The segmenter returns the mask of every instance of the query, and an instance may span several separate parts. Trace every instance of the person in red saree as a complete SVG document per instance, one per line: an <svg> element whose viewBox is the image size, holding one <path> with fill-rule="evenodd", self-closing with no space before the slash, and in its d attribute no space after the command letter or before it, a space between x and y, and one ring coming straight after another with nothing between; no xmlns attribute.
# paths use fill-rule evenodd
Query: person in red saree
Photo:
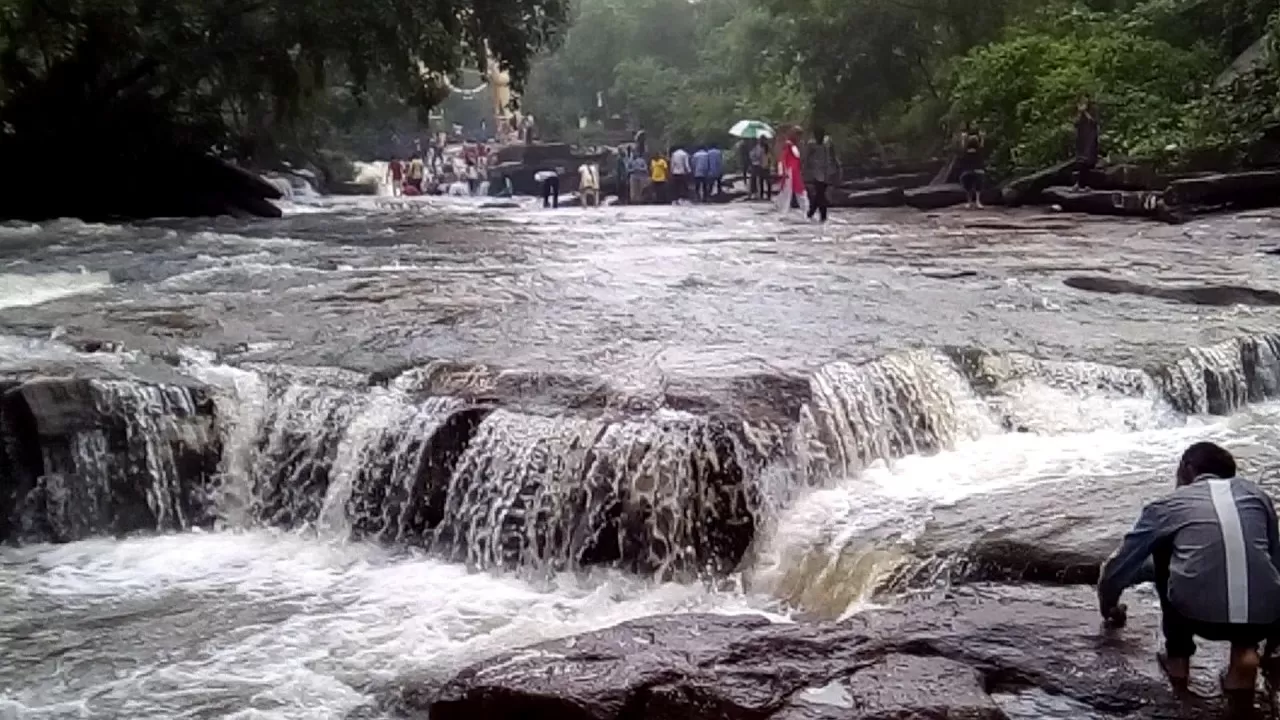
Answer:
<svg viewBox="0 0 1280 720"><path fill-rule="evenodd" d="M793 128L786 133L786 138L778 157L779 171L781 178L778 200L779 210L784 214L790 211L793 197L797 199L802 214L808 211L808 200L803 177L800 150L798 146L799 129Z"/></svg>

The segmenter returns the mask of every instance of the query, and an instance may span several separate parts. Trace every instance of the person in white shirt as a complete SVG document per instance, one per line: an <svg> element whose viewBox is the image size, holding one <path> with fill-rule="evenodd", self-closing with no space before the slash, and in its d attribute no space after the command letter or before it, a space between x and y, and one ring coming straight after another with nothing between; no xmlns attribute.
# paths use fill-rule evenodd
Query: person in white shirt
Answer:
<svg viewBox="0 0 1280 720"><path fill-rule="evenodd" d="M674 204L679 204L682 199L687 199L691 173L691 166L689 154L682 147L677 147L670 154L671 193Z"/></svg>
<svg viewBox="0 0 1280 720"><path fill-rule="evenodd" d="M580 178L579 187L584 207L597 207L599 203L599 192L600 186L598 165L594 163L585 163L580 166L579 171Z"/></svg>

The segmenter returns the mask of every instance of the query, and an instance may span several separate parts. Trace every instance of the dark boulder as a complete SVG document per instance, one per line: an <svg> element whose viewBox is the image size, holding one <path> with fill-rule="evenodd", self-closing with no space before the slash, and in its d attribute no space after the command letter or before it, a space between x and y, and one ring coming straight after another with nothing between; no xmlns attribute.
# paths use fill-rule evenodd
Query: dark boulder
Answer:
<svg viewBox="0 0 1280 720"><path fill-rule="evenodd" d="M1084 171L1082 180L1085 187L1096 190L1151 191L1162 191L1168 186L1170 178L1162 174L1150 165L1131 163L1102 166Z"/></svg>
<svg viewBox="0 0 1280 720"><path fill-rule="evenodd" d="M66 378L32 378L6 390L0 400L0 430L4 435L6 486L0 506L6 513L7 539L69 541L95 535L209 526L214 518L211 496L220 458L220 446L213 425L213 406L205 388L193 383L150 384L139 380Z"/></svg>
<svg viewBox="0 0 1280 720"><path fill-rule="evenodd" d="M762 423L789 427L796 422L802 409L812 398L809 377L780 373L759 373L724 377L690 378L671 378L664 383L661 401L665 407L702 415L728 417L755 423Z"/></svg>
<svg viewBox="0 0 1280 720"><path fill-rule="evenodd" d="M536 165L556 162L573 156L573 147L566 143L535 143L530 144L520 143L500 146L496 153L496 160L498 164L517 163L528 165Z"/></svg>
<svg viewBox="0 0 1280 720"><path fill-rule="evenodd" d="M511 179L514 194L536 196L541 195L541 185L533 177L539 170L561 168L560 190L562 194L561 207L566 204L565 195L578 191L578 167L584 163L591 162L599 164L603 191L616 193L615 175L616 155L610 150L592 153L582 153L566 143L550 144L513 145L500 148L496 157L497 164L490 167L488 177L493 187L500 187L505 179Z"/></svg>
<svg viewBox="0 0 1280 720"><path fill-rule="evenodd" d="M857 208L898 207L906 203L904 191L901 187L884 187L872 189L853 191L838 189L831 189L829 199L832 207Z"/></svg>
<svg viewBox="0 0 1280 720"><path fill-rule="evenodd" d="M1276 205L1280 192L1280 170L1260 170L1254 171L1220 174L1175 180L1170 183L1164 198L1167 205L1179 207L1208 206L1228 206L1238 208L1270 207Z"/></svg>
<svg viewBox="0 0 1280 720"><path fill-rule="evenodd" d="M379 185L375 182L366 182L346 181L330 183L327 190L333 195L348 196L377 196L379 189Z"/></svg>
<svg viewBox="0 0 1280 720"><path fill-rule="evenodd" d="M1103 632L1090 590L982 587L916 601L898 609L870 611L843 622L773 624L759 617L686 615L647 618L501 655L463 670L439 689L427 684L405 683L395 704L409 711L428 711L432 720L484 718L488 720L620 720L640 718L692 720L900 720L904 718L994 720L1012 717L1157 719L1182 716L1208 718L1221 716L1224 704L1213 689L1201 700L1180 702L1168 688L1154 662L1158 619L1149 601L1136 603L1126 630ZM1215 687L1225 648L1209 646L1201 652L1210 667L1197 666L1196 692ZM1017 716L1015 709L1047 695L1056 698L1057 712Z"/></svg>
<svg viewBox="0 0 1280 720"><path fill-rule="evenodd" d="M885 589L899 590L945 584L977 582L1029 582L1063 584L1091 584L1097 582L1100 566L1115 548L1136 518L1145 499L1155 496L1141 479L1127 478L1108 479L1108 491L1114 499L1103 507L1077 504L1072 499L1086 490L1080 483L1049 484L968 498L951 506L937 509L924 534L915 541L912 552L916 559L905 562L885 584Z"/></svg>
<svg viewBox="0 0 1280 720"><path fill-rule="evenodd" d="M9 153L5 164L12 167L30 167L35 173L0 196L0 217L35 221L63 217L76 217L88 220L141 219L159 217L193 217L227 215L239 217L281 217L282 211L270 201L282 198L280 189L253 173L213 157L197 153L156 151L134 162L118 162L113 159L75 158L71 163L76 166L110 168L111 182L98 184L92 192L47 192L45 188L65 186L65 164L57 161L58 155L31 158L31 164L21 162L26 153Z"/></svg>
<svg viewBox="0 0 1280 720"><path fill-rule="evenodd" d="M904 173L855 178L841 182L839 188L856 192L890 188L907 189L929 185L937 171L930 170L923 172Z"/></svg>
<svg viewBox="0 0 1280 720"><path fill-rule="evenodd" d="M1073 159L1009 181L1001 189L1004 205L1013 206L1039 202L1041 193L1051 186L1072 184L1075 172L1079 166L1077 161Z"/></svg>
<svg viewBox="0 0 1280 720"><path fill-rule="evenodd" d="M1039 196L1041 201L1059 206L1064 211L1108 216L1161 218L1172 219L1166 211L1162 193L1143 191L1110 191L1082 189L1078 190L1068 187L1052 187L1042 190Z"/></svg>
<svg viewBox="0 0 1280 720"><path fill-rule="evenodd" d="M928 210L947 208L966 203L966 193L962 186L955 184L941 184L917 188L905 191L904 200L906 204L917 209Z"/></svg>

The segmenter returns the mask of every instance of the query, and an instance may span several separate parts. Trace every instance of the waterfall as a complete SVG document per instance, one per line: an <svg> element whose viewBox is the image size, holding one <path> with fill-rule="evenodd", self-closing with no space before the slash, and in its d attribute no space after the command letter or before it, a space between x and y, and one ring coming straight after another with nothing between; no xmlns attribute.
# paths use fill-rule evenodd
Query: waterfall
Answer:
<svg viewBox="0 0 1280 720"><path fill-rule="evenodd" d="M818 370L811 379L813 401L802 416L807 442L806 455L814 462L814 448L820 448L820 475L854 474L873 460L899 457L906 454L927 453L948 447L961 438L970 438L997 430L985 407L953 362L939 353L911 352L883 357L860 365L843 362L828 363Z"/></svg>
<svg viewBox="0 0 1280 720"><path fill-rule="evenodd" d="M1230 414L1249 403L1280 395L1280 336L1265 335L1234 339L1204 348L1190 348L1186 356L1156 371L1156 376L1171 403L1182 413Z"/></svg>
<svg viewBox="0 0 1280 720"><path fill-rule="evenodd" d="M795 567L772 580L801 594L834 582L860 598L877 585L871 579L851 590L848 574L888 573L903 555L867 554L866 535L877 527L823 531L842 512L868 518L903 501L875 483L898 482L892 468L1004 434L1052 437L1107 429L1122 433L1180 426L1189 414L1223 414L1278 395L1280 384L1277 340L1268 334L1195 349L1165 365L1143 369L966 349L893 353L867 362L830 362L806 377L760 374L737 378L664 380L661 386L618 389L606 379L488 367L438 360L367 375L329 368L218 364L212 357L186 352L176 368L153 368L134 377L121 369L95 378L21 378L0 383L0 489L0 538L70 540L101 534L264 525L345 538L414 545L479 568L513 568L547 572L606 565L664 578L725 574L751 560ZM778 547L760 547L783 512L810 512L817 535ZM811 506L835 485L867 489L858 507Z"/></svg>
<svg viewBox="0 0 1280 720"><path fill-rule="evenodd" d="M497 410L483 421L456 467L447 492L447 508L437 536L456 558L478 566L528 565L551 568L620 562L638 571L666 575L737 562L749 544L753 520L741 462L726 428L683 413L662 410L650 416L617 420L532 416Z"/></svg>
<svg viewBox="0 0 1280 720"><path fill-rule="evenodd" d="M36 379L6 393L2 411L13 483L24 497L10 509L16 535L71 540L98 534L148 529L184 529L209 523L213 510L212 494L218 454L212 412L203 390L186 385L146 384L110 379ZM38 443L39 455L30 453L30 443Z"/></svg>

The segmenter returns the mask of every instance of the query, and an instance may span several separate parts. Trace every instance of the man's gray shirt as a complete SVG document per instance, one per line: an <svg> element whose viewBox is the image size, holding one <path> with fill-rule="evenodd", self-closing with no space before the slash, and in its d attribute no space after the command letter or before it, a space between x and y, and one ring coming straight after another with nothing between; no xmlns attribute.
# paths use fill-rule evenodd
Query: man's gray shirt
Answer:
<svg viewBox="0 0 1280 720"><path fill-rule="evenodd" d="M1167 600L1177 612L1191 620L1209 623L1244 624L1270 624L1280 620L1280 538L1277 533L1277 516L1271 499L1256 484L1241 478L1223 479L1203 475L1191 484L1179 488L1168 496L1148 504L1119 549L1103 565L1098 587L1100 604L1104 611L1116 605L1123 590L1137 581L1149 556L1160 550L1171 554Z"/></svg>

